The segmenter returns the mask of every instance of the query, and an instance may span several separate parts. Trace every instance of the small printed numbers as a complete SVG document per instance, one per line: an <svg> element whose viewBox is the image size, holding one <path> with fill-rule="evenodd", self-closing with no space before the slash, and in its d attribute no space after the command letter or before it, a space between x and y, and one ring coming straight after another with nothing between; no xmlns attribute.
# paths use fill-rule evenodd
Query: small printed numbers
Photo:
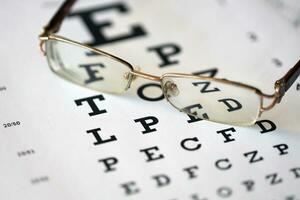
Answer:
<svg viewBox="0 0 300 200"><path fill-rule="evenodd" d="M3 124L4 128L7 128L20 125L20 121L14 121L16 122L5 123Z"/></svg>
<svg viewBox="0 0 300 200"><path fill-rule="evenodd" d="M4 86L0 86L0 92L3 91L5 91L7 88Z"/></svg>
<svg viewBox="0 0 300 200"><path fill-rule="evenodd" d="M33 154L36 152L32 149L30 149L28 150L17 152L17 155L20 157Z"/></svg>
<svg viewBox="0 0 300 200"><path fill-rule="evenodd" d="M31 179L31 184L36 185L34 184L39 184L40 183L49 181L49 177L47 176L42 176L40 177L39 177Z"/></svg>

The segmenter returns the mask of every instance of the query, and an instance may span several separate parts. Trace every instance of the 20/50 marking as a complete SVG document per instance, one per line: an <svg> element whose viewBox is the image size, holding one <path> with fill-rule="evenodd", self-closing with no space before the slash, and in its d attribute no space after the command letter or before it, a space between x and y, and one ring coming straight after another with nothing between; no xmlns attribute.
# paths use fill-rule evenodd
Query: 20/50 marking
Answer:
<svg viewBox="0 0 300 200"><path fill-rule="evenodd" d="M7 128L20 125L21 124L20 121L14 121L16 122L5 123L3 124L4 128Z"/></svg>

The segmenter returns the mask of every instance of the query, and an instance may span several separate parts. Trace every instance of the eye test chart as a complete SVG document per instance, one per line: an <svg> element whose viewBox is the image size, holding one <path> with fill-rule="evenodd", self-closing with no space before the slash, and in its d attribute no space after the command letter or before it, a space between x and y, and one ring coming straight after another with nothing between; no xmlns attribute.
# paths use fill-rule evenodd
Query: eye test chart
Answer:
<svg viewBox="0 0 300 200"><path fill-rule="evenodd" d="M192 200L243 199L300 200L300 81L299 77L283 98L281 103L262 115L253 126L235 126L205 121L179 112L166 101L158 83L138 78L134 80L129 90L122 94L112 94L94 91L63 80L50 70L45 56L38 49L38 35L40 30L52 17L62 2L58 1L38 1L33 0L25 2L7 1L2 2L0 16L1 27L0 104L0 200L30 199L115 200ZM269 94L274 93L274 82L283 76L300 59L300 1L267 0L241 1L226 0L184 1L105 1L88 0L76 3L57 34L104 50L122 58L143 72L159 75L169 72L181 72L229 79L252 85ZM213 90L213 85L201 84L196 86L201 93ZM94 78L101 75L100 71L94 74Z"/></svg>

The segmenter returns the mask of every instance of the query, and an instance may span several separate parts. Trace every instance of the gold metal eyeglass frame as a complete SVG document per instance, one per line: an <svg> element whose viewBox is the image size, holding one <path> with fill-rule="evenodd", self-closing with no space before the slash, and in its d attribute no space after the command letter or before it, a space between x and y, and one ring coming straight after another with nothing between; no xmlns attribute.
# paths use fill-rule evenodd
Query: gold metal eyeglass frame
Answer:
<svg viewBox="0 0 300 200"><path fill-rule="evenodd" d="M39 36L40 42L39 46L44 55L46 55L44 48L45 41L49 40L53 40L60 41L78 46L100 54L106 56L127 66L131 69L128 79L130 79L129 82L138 77L161 83L164 77L181 77L213 81L219 82L232 85L239 87L248 89L254 91L260 98L260 105L259 118L263 112L272 109L276 104L281 102L281 100L285 93L292 85L300 75L300 60L281 78L276 81L274 85L275 90L273 94L266 94L262 92L258 88L245 84L238 82L225 79L204 76L188 74L180 73L167 73L160 76L156 76L151 74L145 73L135 69L131 64L124 60L116 56L96 48L91 47L87 45L77 42L55 34L59 31L61 25L63 20L70 11L71 8L76 1L77 0L65 0L54 16L53 16L48 24L43 28L41 33ZM271 103L264 107L264 99L271 99ZM130 87L130 82L129 85L127 89Z"/></svg>

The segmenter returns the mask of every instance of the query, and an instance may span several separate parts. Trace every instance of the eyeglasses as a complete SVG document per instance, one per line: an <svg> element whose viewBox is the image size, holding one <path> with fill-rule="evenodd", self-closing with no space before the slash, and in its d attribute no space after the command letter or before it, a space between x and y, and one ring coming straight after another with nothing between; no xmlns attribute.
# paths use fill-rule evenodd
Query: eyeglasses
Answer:
<svg viewBox="0 0 300 200"><path fill-rule="evenodd" d="M285 93L295 81L300 74L300 61L292 68L280 79L275 82L275 91L273 95L265 94L255 87L250 86L245 84L224 79L180 73L167 73L160 76L151 75L140 71L136 69L128 62L114 55L72 40L56 35L64 18L69 12L75 0L66 0L43 30L39 36L40 42L40 49L46 55L49 64L54 73L67 80L82 86L99 91L113 93L121 93L129 89L132 82L138 77L159 82L165 97L169 103L180 111L192 116L199 118L222 123L237 125L251 125L260 117L263 112L272 109L275 105L280 102ZM270 105L264 105L264 99L271 99Z"/></svg>

